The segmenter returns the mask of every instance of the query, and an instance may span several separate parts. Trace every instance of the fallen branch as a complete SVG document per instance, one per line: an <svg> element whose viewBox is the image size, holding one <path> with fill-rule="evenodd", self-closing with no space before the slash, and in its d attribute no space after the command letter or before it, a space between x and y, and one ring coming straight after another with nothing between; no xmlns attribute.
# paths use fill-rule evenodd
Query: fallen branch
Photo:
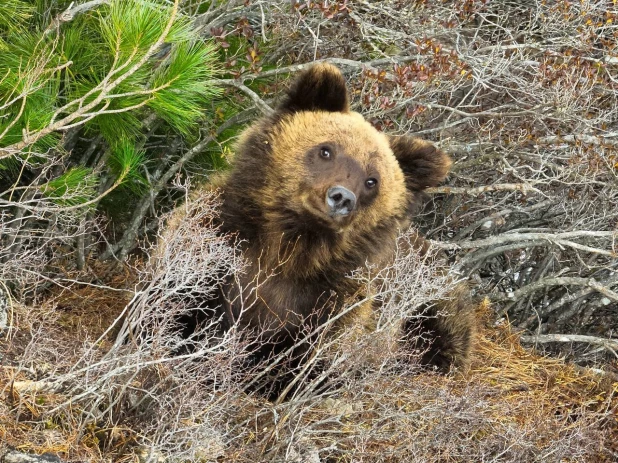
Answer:
<svg viewBox="0 0 618 463"><path fill-rule="evenodd" d="M602 346L618 358L618 354L615 349L618 349L618 339L613 339L584 335L560 334L547 334L543 335L522 335L520 338L522 342L540 344L556 342L563 343L570 343L579 342Z"/></svg>
<svg viewBox="0 0 618 463"><path fill-rule="evenodd" d="M550 144L569 143L580 142L593 145L601 145L618 146L618 140L609 140L609 138L617 136L615 132L604 135L593 136L591 135L576 135L554 136L543 137L535 140L536 144L533 146L537 147L544 144Z"/></svg>
<svg viewBox="0 0 618 463"><path fill-rule="evenodd" d="M614 231L600 231L578 230L569 232L555 233L505 233L485 239L477 240L467 240L456 243L434 243L438 246L443 249L455 250L491 247L502 244L509 243L521 242L521 247L527 246L529 241L542 240L559 245L564 245L584 250L614 257L616 257L616 252L599 249L581 245L577 243L573 243L570 239L575 238L618 238L618 233Z"/></svg>
<svg viewBox="0 0 618 463"><path fill-rule="evenodd" d="M28 380L23 381L14 381L10 384L10 388L16 391L21 394L26 393L40 393L38 392L53 393L60 391L60 386L57 382L42 380L34 381Z"/></svg>
<svg viewBox="0 0 618 463"><path fill-rule="evenodd" d="M533 192L541 194L543 193L529 184L520 183L516 184L501 184L487 185L479 187L473 187L469 188L463 187L450 187L446 186L430 188L426 189L425 192L431 194L463 194L473 196L477 196L484 193L492 191L518 191L524 193Z"/></svg>
<svg viewBox="0 0 618 463"><path fill-rule="evenodd" d="M40 455L25 453L15 450L9 450L9 451L0 456L0 461L3 463L63 463L64 460L62 460L56 456L50 453L46 453L42 455Z"/></svg>
<svg viewBox="0 0 618 463"><path fill-rule="evenodd" d="M618 273L615 273L601 282L596 282L596 286L587 285L579 291L575 293L567 293L558 300L552 303L548 306L539 311L539 313L532 316L518 326L522 328L529 328L540 317L542 318L564 306L587 296L596 290L597 291L600 286L603 286L606 290L618 282ZM572 309L561 312L556 323L562 322L570 318L574 315L576 308L572 308Z"/></svg>
<svg viewBox="0 0 618 463"><path fill-rule="evenodd" d="M533 343L568 342L583 342L598 345L614 345L618 348L618 339L601 338L599 337L584 335L562 334L546 334L544 335L522 335L520 339L524 342Z"/></svg>
<svg viewBox="0 0 618 463"><path fill-rule="evenodd" d="M545 278L525 286L509 294L499 296L492 299L496 302L511 301L516 301L531 294L540 289L553 286L577 285L582 286L587 286L595 290L613 300L618 302L618 294L610 289L609 287L604 286L592 278L570 277L557 277L553 278Z"/></svg>

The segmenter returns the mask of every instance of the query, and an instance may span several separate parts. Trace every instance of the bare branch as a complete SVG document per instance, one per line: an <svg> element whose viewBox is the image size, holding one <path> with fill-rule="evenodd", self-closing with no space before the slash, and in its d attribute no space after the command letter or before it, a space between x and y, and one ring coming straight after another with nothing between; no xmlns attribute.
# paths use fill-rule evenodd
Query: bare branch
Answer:
<svg viewBox="0 0 618 463"><path fill-rule="evenodd" d="M543 194L540 190L528 184L495 184L478 187L465 188L463 187L448 187L448 186L428 188L424 192L431 194L461 194L473 196L477 196L484 193L492 191L518 191L523 193L534 192L539 194Z"/></svg>
<svg viewBox="0 0 618 463"><path fill-rule="evenodd" d="M243 84L239 81L232 79L215 79L211 81L213 84L218 85L231 86L240 90L248 96L249 96L256 106L263 114L268 115L272 113L273 109L269 106L252 90Z"/></svg>
<svg viewBox="0 0 618 463"><path fill-rule="evenodd" d="M585 335L563 334L546 334L544 335L524 335L519 338L524 342L537 344L538 343L550 343L554 342L563 343L584 343L602 346L604 348L611 352L618 359L618 339L611 339Z"/></svg>
<svg viewBox="0 0 618 463"><path fill-rule="evenodd" d="M58 22L67 22L72 20L79 14L90 10L102 5L110 3L110 0L91 0L81 4L75 5L73 1L70 6L61 14L57 18Z"/></svg>
<svg viewBox="0 0 618 463"><path fill-rule="evenodd" d="M482 240L467 240L456 243L439 243L438 246L445 249L472 249L477 248L490 247L506 243L520 242L524 247L526 242L542 240L559 245L565 245L584 249L590 252L595 252L613 257L617 256L615 252L580 245L568 240L571 238L603 238L606 240L612 241L618 238L618 233L610 231L601 231L577 230L577 231L554 233L505 233Z"/></svg>
<svg viewBox="0 0 618 463"><path fill-rule="evenodd" d="M601 284L592 278L570 277L548 277L529 284L512 293L508 293L494 298L495 302L500 302L508 300L512 301L516 301L533 293L539 290L554 286L570 285L587 286L605 295L611 299L618 302L618 295L608 287Z"/></svg>

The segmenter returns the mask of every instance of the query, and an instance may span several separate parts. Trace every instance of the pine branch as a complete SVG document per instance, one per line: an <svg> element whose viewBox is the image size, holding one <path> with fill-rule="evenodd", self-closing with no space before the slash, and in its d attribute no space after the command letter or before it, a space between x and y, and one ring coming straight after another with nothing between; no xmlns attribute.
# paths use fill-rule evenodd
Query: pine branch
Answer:
<svg viewBox="0 0 618 463"><path fill-rule="evenodd" d="M104 114L110 103L109 96L113 96L113 91L123 82L138 71L159 49L164 43L169 34L178 13L179 0L175 0L171 10L169 19L158 39L154 42L137 62L133 63L133 59L138 51L137 47L123 64L116 66L120 56L117 50L112 68L101 82L81 97L71 101L56 111L47 127L31 133L24 131L24 135L21 141L0 149L0 159L9 157L51 133L82 125L100 114ZM56 122L55 120L58 116L73 107L77 107L77 109ZM119 111L129 111L144 104L139 104ZM92 101L86 103L93 95L97 95ZM96 109L103 103L103 108ZM149 91L153 94L154 90Z"/></svg>
<svg viewBox="0 0 618 463"><path fill-rule="evenodd" d="M106 260L113 257L119 260L123 260L131 249L135 246L139 228L147 214L152 202L168 184L172 178L183 166L197 155L205 150L209 144L213 142L217 136L229 128L245 120L254 110L250 108L229 119L223 124L217 128L216 133L203 140L185 153L173 164L168 168L154 184L149 187L149 191L139 202L136 206L130 221L121 239L115 244L108 245L106 251L100 255L99 260Z"/></svg>

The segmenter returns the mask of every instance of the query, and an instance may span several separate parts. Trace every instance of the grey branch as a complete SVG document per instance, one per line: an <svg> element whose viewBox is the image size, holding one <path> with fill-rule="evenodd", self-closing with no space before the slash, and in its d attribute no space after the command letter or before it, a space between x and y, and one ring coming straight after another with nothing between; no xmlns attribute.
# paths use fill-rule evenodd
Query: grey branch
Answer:
<svg viewBox="0 0 618 463"><path fill-rule="evenodd" d="M254 102L256 106L263 114L268 115L273 113L273 109L266 103L262 99L259 95L252 90L241 82L237 80L231 79L215 79L211 81L214 85L230 86L234 87L240 90L248 96Z"/></svg>
<svg viewBox="0 0 618 463"><path fill-rule="evenodd" d="M92 0L75 6L73 1L69 7L63 13L58 16L57 20L59 23L68 22L72 20L77 15L105 4L109 4L111 0Z"/></svg>
<svg viewBox="0 0 618 463"><path fill-rule="evenodd" d="M582 286L586 286L595 290L615 301L618 301L618 294L610 289L610 288L598 282L593 278L569 277L557 277L553 278L545 278L525 286L521 288L509 295L502 295L494 299L497 302L508 301L506 300L516 301L531 294L540 289L553 286L575 285Z"/></svg>
<svg viewBox="0 0 618 463"><path fill-rule="evenodd" d="M62 463L63 461L56 456L50 453L46 453L42 455L24 453L14 450L10 450L0 457L0 462L5 463Z"/></svg>
<svg viewBox="0 0 618 463"><path fill-rule="evenodd" d="M527 233L505 233L481 240L467 240L456 243L435 243L440 247L448 249L469 249L489 247L507 243L521 242L524 248L527 241L545 240L549 243L564 245L591 252L596 251L601 254L606 254L615 257L617 253L589 247L570 241L570 239L577 238L594 238L605 239L618 238L618 233L611 231L600 231L578 230L569 232L555 233L537 233L533 232Z"/></svg>
<svg viewBox="0 0 618 463"><path fill-rule="evenodd" d="M341 58L332 58L318 59L312 62L281 67L256 74L249 74L239 77L242 81L259 78L271 77L283 74L287 74L300 71L317 63L328 63L343 67L361 69L366 68L371 69L375 69L379 66L390 64L400 64L415 61L424 57L421 55L410 55L406 56L383 58L365 62Z"/></svg>
<svg viewBox="0 0 618 463"><path fill-rule="evenodd" d="M446 186L429 188L424 192L431 194L437 194L441 193L448 194L464 194L472 196L477 196L486 192L495 191L518 191L523 193L532 192L542 194L541 191L528 184L522 183L518 183L516 184L498 184L467 188L463 187L450 187Z"/></svg>
<svg viewBox="0 0 618 463"><path fill-rule="evenodd" d="M520 338L522 342L539 344L556 342L563 343L571 343L576 342L581 343L585 343L602 346L614 354L618 359L618 355L615 350L618 349L618 339L611 339L585 335L563 334L545 334L543 335L536 335L532 336L528 335L524 335Z"/></svg>

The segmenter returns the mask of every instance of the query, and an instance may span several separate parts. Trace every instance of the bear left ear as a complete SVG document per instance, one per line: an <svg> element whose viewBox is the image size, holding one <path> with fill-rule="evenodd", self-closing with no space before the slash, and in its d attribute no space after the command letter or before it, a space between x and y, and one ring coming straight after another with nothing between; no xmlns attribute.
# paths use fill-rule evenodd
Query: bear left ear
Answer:
<svg viewBox="0 0 618 463"><path fill-rule="evenodd" d="M388 136L389 144L396 157L405 176L406 186L410 191L421 191L427 188L436 186L446 178L452 164L450 157L445 153L437 148L431 143L421 139L404 136Z"/></svg>
<svg viewBox="0 0 618 463"><path fill-rule="evenodd" d="M300 74L293 83L279 109L285 112L310 111L345 112L349 111L349 103L345 79L338 68L328 63L319 63L312 66Z"/></svg>

